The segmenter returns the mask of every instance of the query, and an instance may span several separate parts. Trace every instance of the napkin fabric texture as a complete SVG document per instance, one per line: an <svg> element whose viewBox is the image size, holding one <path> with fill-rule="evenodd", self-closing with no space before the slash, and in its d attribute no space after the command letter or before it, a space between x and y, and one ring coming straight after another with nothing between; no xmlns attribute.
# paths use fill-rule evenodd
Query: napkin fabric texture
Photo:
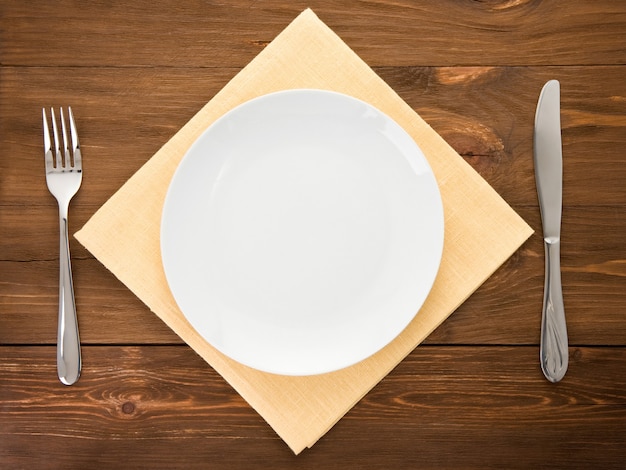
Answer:
<svg viewBox="0 0 626 470"><path fill-rule="evenodd" d="M310 10L305 10L218 93L102 206L76 235L77 239L230 384L269 424L296 454L311 446L439 325L505 261L532 233L531 229L481 177L362 60ZM218 118L237 105L263 94L293 88L327 89L350 95L370 103L399 123L416 141L429 161L439 184L444 206L445 240L441 266L430 295L410 325L384 349L360 363L342 370L322 375L298 377L274 375L246 367L222 355L195 332L178 308L169 290L162 267L160 249L160 227L162 207L174 171L191 144Z"/></svg>

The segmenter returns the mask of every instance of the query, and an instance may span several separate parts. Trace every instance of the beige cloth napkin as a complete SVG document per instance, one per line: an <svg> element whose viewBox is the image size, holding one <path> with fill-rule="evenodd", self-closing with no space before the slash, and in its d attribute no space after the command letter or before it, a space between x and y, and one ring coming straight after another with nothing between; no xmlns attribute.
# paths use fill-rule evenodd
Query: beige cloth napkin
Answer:
<svg viewBox="0 0 626 470"><path fill-rule="evenodd" d="M503 263L532 233L531 229L472 168L332 31L310 10L305 10L248 65L241 71L97 211L75 237L190 346L231 384L297 454L313 444L445 319ZM445 210L445 246L440 270L432 291L423 307L409 326L391 343L375 355L352 367L324 375L301 377L278 376L250 369L220 354L193 330L177 307L165 280L160 257L159 236L162 205L173 173L188 148L211 123L238 104L260 95L288 88L314 88L335 90L367 101L397 121L417 142L430 162L439 183Z"/></svg>

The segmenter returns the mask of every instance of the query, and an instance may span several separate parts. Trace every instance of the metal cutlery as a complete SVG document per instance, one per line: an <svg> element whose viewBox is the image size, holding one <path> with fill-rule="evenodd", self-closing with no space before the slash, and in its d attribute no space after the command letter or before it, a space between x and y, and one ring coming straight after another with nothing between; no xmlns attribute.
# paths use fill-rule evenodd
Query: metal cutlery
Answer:
<svg viewBox="0 0 626 470"><path fill-rule="evenodd" d="M540 362L543 373L550 382L559 382L564 376L568 367L568 341L561 282L560 261L560 242L562 199L562 156L560 110L560 83L556 80L550 80L544 85L538 101L535 119L534 140L534 154L535 174L542 221L545 255L545 280L540 343Z"/></svg>
<svg viewBox="0 0 626 470"><path fill-rule="evenodd" d="M72 148L71 153L69 148L68 133L62 107L60 111L60 117L62 140L62 149L54 110L50 108L53 134L53 142L51 138L45 110L42 108L46 178L48 188L57 201L59 208L60 238L60 256L59 299L57 349L57 366L58 376L61 382L66 385L71 385L77 381L80 375L81 367L81 354L70 258L68 228L68 211L70 201L79 189L82 179L82 164L81 151L72 110L68 106L68 111L70 127L69 132Z"/></svg>

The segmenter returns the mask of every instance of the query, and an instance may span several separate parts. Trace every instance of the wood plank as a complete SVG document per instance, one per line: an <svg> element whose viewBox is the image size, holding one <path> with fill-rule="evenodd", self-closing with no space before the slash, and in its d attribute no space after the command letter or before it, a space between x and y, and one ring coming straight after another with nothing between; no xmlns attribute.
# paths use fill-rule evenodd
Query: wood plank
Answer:
<svg viewBox="0 0 626 470"><path fill-rule="evenodd" d="M82 344L99 344L103 343L124 344L159 343L170 344L183 342L174 333L104 267L93 258L74 258L72 263L78 320ZM24 262L0 262L0 344L56 344L58 301L58 259L52 260Z"/></svg>
<svg viewBox="0 0 626 470"><path fill-rule="evenodd" d="M336 2L309 0L251 2L240 0L223 3L211 2L210 9L201 1L171 2L164 0L136 1L131 4L110 2L66 2L60 5L41 0L26 2L12 0L3 2L0 20L2 63L7 65L90 66L168 66L219 67L225 64L243 66L251 59L304 9L309 7L371 65L532 65L623 64L626 60L626 8L623 3L610 0L590 0L571 2L566 9L556 0L537 2L529 0L473 2L439 1L435 9L429 1L362 2L355 0Z"/></svg>
<svg viewBox="0 0 626 470"><path fill-rule="evenodd" d="M621 293L626 275L626 247L622 240L626 230L622 207L575 207L564 211L562 230L562 278L569 337L571 344L623 344L626 332L623 322L623 310L626 300ZM544 252L538 208L521 208L519 214L535 228L535 234L498 270L440 327L426 340L430 343L509 344L538 343L544 278ZM486 322L495 327L485 327Z"/></svg>
<svg viewBox="0 0 626 470"><path fill-rule="evenodd" d="M575 348L567 377L557 385L548 383L539 372L535 347L420 347L411 354L310 450L295 458L262 419L209 367L187 346L167 347L85 347L85 365L82 378L75 386L65 387L56 380L53 347L0 347L0 458L8 468L109 467L123 461L126 466L140 465L152 468L204 468L209 460L212 468L249 468L252 462L271 462L272 468L388 468L389 464L401 468L532 468L550 463L569 468L620 468L626 455L626 348Z"/></svg>
<svg viewBox="0 0 626 470"><path fill-rule="evenodd" d="M547 80L558 79L561 83L561 115L564 167L563 200L564 206L578 206L601 200L602 204L626 204L626 190L623 184L626 158L621 150L626 144L626 120L623 109L626 98L626 69L622 67L423 67L413 68L384 67L375 70L408 103L513 206L536 204L533 162L533 131L536 106L541 88Z"/></svg>
<svg viewBox="0 0 626 470"><path fill-rule="evenodd" d="M626 167L623 149L626 145L626 119L622 110L626 97L626 75L624 67L487 68L376 68L376 71L514 207L537 204L532 159L532 139L535 108L541 85L550 78L561 79L563 91L564 205L571 206L596 204L609 205L626 205ZM75 111L84 152L84 184L72 204L99 207L236 73L238 69L63 68L64 81L55 80L47 68L1 67L0 72L0 107L5 111L0 117L0 135L9 158L0 160L0 176L3 182L0 205L55 205L42 180L41 105L71 105Z"/></svg>
<svg viewBox="0 0 626 470"><path fill-rule="evenodd" d="M81 189L72 201L72 207L84 204L99 207L144 163L196 113L238 71L234 69L207 70L173 69L162 70L146 69L98 69L70 68L60 71L65 80L59 80L46 68L13 68L1 67L0 72L0 107L6 111L0 118L0 135L12 159L1 159L0 172L3 182L0 203L22 206L44 205L55 206L55 201L50 195L44 181L41 107L72 106L83 151L84 176Z"/></svg>
<svg viewBox="0 0 626 470"><path fill-rule="evenodd" d="M562 253L564 294L571 343L579 345L624 344L626 325L623 321L623 307L626 303L626 291L622 288L626 274L626 246L623 242L626 225L622 206L574 207L564 212ZM0 229L0 310L0 344L55 344L58 270L57 221L54 207L7 207L3 208ZM537 207L524 208L519 213L537 230L534 236L510 259L438 329L426 340L429 344L538 344L544 270L544 258ZM72 247L74 278L82 341L86 344L119 343L179 343L179 339L129 291L79 244L73 240ZM91 209L80 206L73 213L73 227L78 227L91 215ZM498 326L494 328L485 327L486 322Z"/></svg>

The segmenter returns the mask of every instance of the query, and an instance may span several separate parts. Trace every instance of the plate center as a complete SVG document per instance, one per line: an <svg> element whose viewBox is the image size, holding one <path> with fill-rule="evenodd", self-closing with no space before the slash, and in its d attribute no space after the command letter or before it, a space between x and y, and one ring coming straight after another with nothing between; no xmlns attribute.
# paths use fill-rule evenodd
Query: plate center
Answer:
<svg viewBox="0 0 626 470"><path fill-rule="evenodd" d="M357 152L343 152L323 143L304 142L287 146L279 145L239 156L246 161L228 164L211 194L206 216L210 222L207 227L208 260L214 265L212 284L217 283L225 303L280 324L311 320L311 324L319 322L320 312L331 312L347 321L352 321L348 314L355 299L363 298L381 273L380 261L384 258L389 242L389 226L387 200L374 179L375 172L365 170Z"/></svg>

